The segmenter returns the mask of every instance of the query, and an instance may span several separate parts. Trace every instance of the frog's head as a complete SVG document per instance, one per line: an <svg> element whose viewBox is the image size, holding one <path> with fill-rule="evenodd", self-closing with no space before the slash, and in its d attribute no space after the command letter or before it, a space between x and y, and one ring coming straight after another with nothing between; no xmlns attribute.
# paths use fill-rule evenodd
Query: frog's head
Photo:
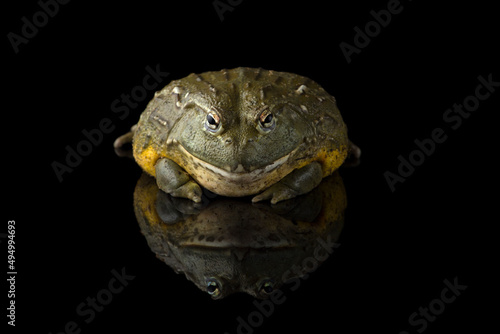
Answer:
<svg viewBox="0 0 500 334"><path fill-rule="evenodd" d="M254 81L241 76L228 80L193 75L185 78L181 85L173 89L178 91L180 103L187 113L178 129L176 137L186 151L208 164L233 172L247 172L270 165L287 156L303 142L310 125L305 123L300 110L281 97L288 93L285 88L263 80Z"/></svg>
<svg viewBox="0 0 500 334"><path fill-rule="evenodd" d="M243 292L260 299L267 299L271 294L282 286L284 282L281 281L280 273L274 273L277 277L270 277L266 276L265 271L261 268L256 271L251 271L256 268L247 268L248 262L252 263L252 259L242 261L237 271L229 273L231 276L225 277L228 273L219 274L214 276L203 276L201 280L192 273L186 273L187 276L198 285L201 290L205 290L213 299L220 299L228 296L234 293ZM264 263L267 261L253 250L247 252L248 257L254 257ZM243 270L245 271L242 273L238 271ZM235 267L233 262L231 267ZM237 263L238 260L233 260Z"/></svg>

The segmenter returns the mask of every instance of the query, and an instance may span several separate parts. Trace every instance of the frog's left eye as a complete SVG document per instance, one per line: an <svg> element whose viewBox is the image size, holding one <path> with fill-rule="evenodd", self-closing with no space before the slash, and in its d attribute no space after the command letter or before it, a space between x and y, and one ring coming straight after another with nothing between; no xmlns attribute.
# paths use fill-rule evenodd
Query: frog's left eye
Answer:
<svg viewBox="0 0 500 334"><path fill-rule="evenodd" d="M215 278L211 278L206 281L207 287L207 292L214 298L216 298L220 296L221 292L221 288L219 283Z"/></svg>
<svg viewBox="0 0 500 334"><path fill-rule="evenodd" d="M268 131L272 130L275 126L275 118L271 112L267 110L264 110L259 117L259 124L262 130L267 131Z"/></svg>

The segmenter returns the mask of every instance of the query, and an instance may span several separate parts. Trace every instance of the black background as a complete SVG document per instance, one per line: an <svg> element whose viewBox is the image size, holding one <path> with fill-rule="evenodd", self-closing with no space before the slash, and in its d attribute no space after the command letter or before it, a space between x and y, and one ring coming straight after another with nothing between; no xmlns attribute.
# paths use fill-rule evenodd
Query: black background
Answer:
<svg viewBox="0 0 500 334"><path fill-rule="evenodd" d="M29 18L41 9L35 0L4 6L3 79L3 134L4 195L2 204L3 234L10 218L16 220L16 328L16 332L60 333L68 321L75 321L83 333L123 332L132 329L147 333L182 332L237 333L237 316L245 317L255 309L252 297L240 294L215 301L154 257L140 231L133 212L132 194L141 171L134 161L115 156L112 142L135 123L153 92L122 121L111 111L111 102L141 83L148 65L170 73L161 86L192 73L244 66L291 72L310 77L335 96L352 139L364 152L359 167L341 170L349 202L339 250L295 291L286 294L287 300L254 332L259 333L294 332L343 333L416 331L408 322L408 316L441 295L445 279L467 285L467 289L426 328L425 333L451 333L468 328L484 333L497 311L488 304L497 284L492 279L497 239L491 230L498 222L498 215L489 213L498 199L496 150L499 88L455 131L442 118L446 110L475 92L479 75L500 81L498 42L498 17L491 5L455 2L401 1L402 10L348 64L339 46L342 41L354 45L355 26L362 28L374 18L369 13L387 8L388 1L347 2L292 1L272 2L244 0L220 20L212 2L171 1L105 2L73 1L60 7L58 13L15 54L6 36L10 31L20 35L23 15ZM429 138L433 129L442 127L448 138L392 193L383 175L387 171L397 173L399 155L406 157L417 148L413 140ZM67 145L74 148L84 137L81 130L97 128L103 118L111 119L115 129L59 183L51 165L55 160L64 163ZM108 285L112 269L123 269L135 278L89 325L75 312L78 305ZM2 238L2 258L8 258Z"/></svg>

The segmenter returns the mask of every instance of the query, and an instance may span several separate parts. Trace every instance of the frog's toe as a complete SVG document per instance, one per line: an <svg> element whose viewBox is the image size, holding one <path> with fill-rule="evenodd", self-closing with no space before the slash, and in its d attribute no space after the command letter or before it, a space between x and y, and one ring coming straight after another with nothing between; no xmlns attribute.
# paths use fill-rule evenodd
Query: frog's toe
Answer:
<svg viewBox="0 0 500 334"><path fill-rule="evenodd" d="M359 165L360 163L361 150L359 147L349 140L348 153L347 157L343 164L343 167L355 167Z"/></svg>
<svg viewBox="0 0 500 334"><path fill-rule="evenodd" d="M271 199L271 203L275 204L281 201L293 198L297 196L308 192L315 188L322 181L322 170L321 165L317 162L314 162L294 171L286 176L280 181L269 188L259 195L255 196L252 200L252 202L257 202L263 200Z"/></svg>
<svg viewBox="0 0 500 334"><path fill-rule="evenodd" d="M253 204L254 203L266 200L272 198L272 193L267 190L262 193L253 197L252 200Z"/></svg>
<svg viewBox="0 0 500 334"><path fill-rule="evenodd" d="M299 195L297 192L291 189L287 189L286 191L274 193L272 198L270 202L272 203L270 204L275 204L279 202L293 198Z"/></svg>
<svg viewBox="0 0 500 334"><path fill-rule="evenodd" d="M283 184L279 183L272 186L257 196L253 197L252 202L257 202L270 199L271 204L275 204L281 201L293 198L299 195L299 193Z"/></svg>
<svg viewBox="0 0 500 334"><path fill-rule="evenodd" d="M171 193L172 196L176 197L180 197L187 198L191 200L196 203L200 203L201 202L202 192L201 188L197 183L192 180L190 180L184 184L173 191Z"/></svg>

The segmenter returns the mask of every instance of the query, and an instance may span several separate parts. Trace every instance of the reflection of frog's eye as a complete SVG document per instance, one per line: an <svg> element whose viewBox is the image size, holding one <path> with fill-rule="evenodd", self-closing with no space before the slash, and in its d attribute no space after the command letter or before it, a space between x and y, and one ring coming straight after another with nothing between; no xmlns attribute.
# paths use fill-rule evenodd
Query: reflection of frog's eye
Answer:
<svg viewBox="0 0 500 334"><path fill-rule="evenodd" d="M266 110L259 116L259 122L261 126L262 130L267 131L271 130L274 128L275 124L275 120L273 114Z"/></svg>
<svg viewBox="0 0 500 334"><path fill-rule="evenodd" d="M212 278L208 280L207 281L207 292L214 298L218 297L219 296L221 292L220 287L216 279Z"/></svg>
<svg viewBox="0 0 500 334"><path fill-rule="evenodd" d="M266 280L262 282L260 290L261 290L261 292L268 294L272 293L274 290L274 282L271 280Z"/></svg>
<svg viewBox="0 0 500 334"><path fill-rule="evenodd" d="M210 113L208 114L207 115L205 125L208 130L213 132L217 130L219 126L220 122L220 120L219 116L215 113Z"/></svg>

